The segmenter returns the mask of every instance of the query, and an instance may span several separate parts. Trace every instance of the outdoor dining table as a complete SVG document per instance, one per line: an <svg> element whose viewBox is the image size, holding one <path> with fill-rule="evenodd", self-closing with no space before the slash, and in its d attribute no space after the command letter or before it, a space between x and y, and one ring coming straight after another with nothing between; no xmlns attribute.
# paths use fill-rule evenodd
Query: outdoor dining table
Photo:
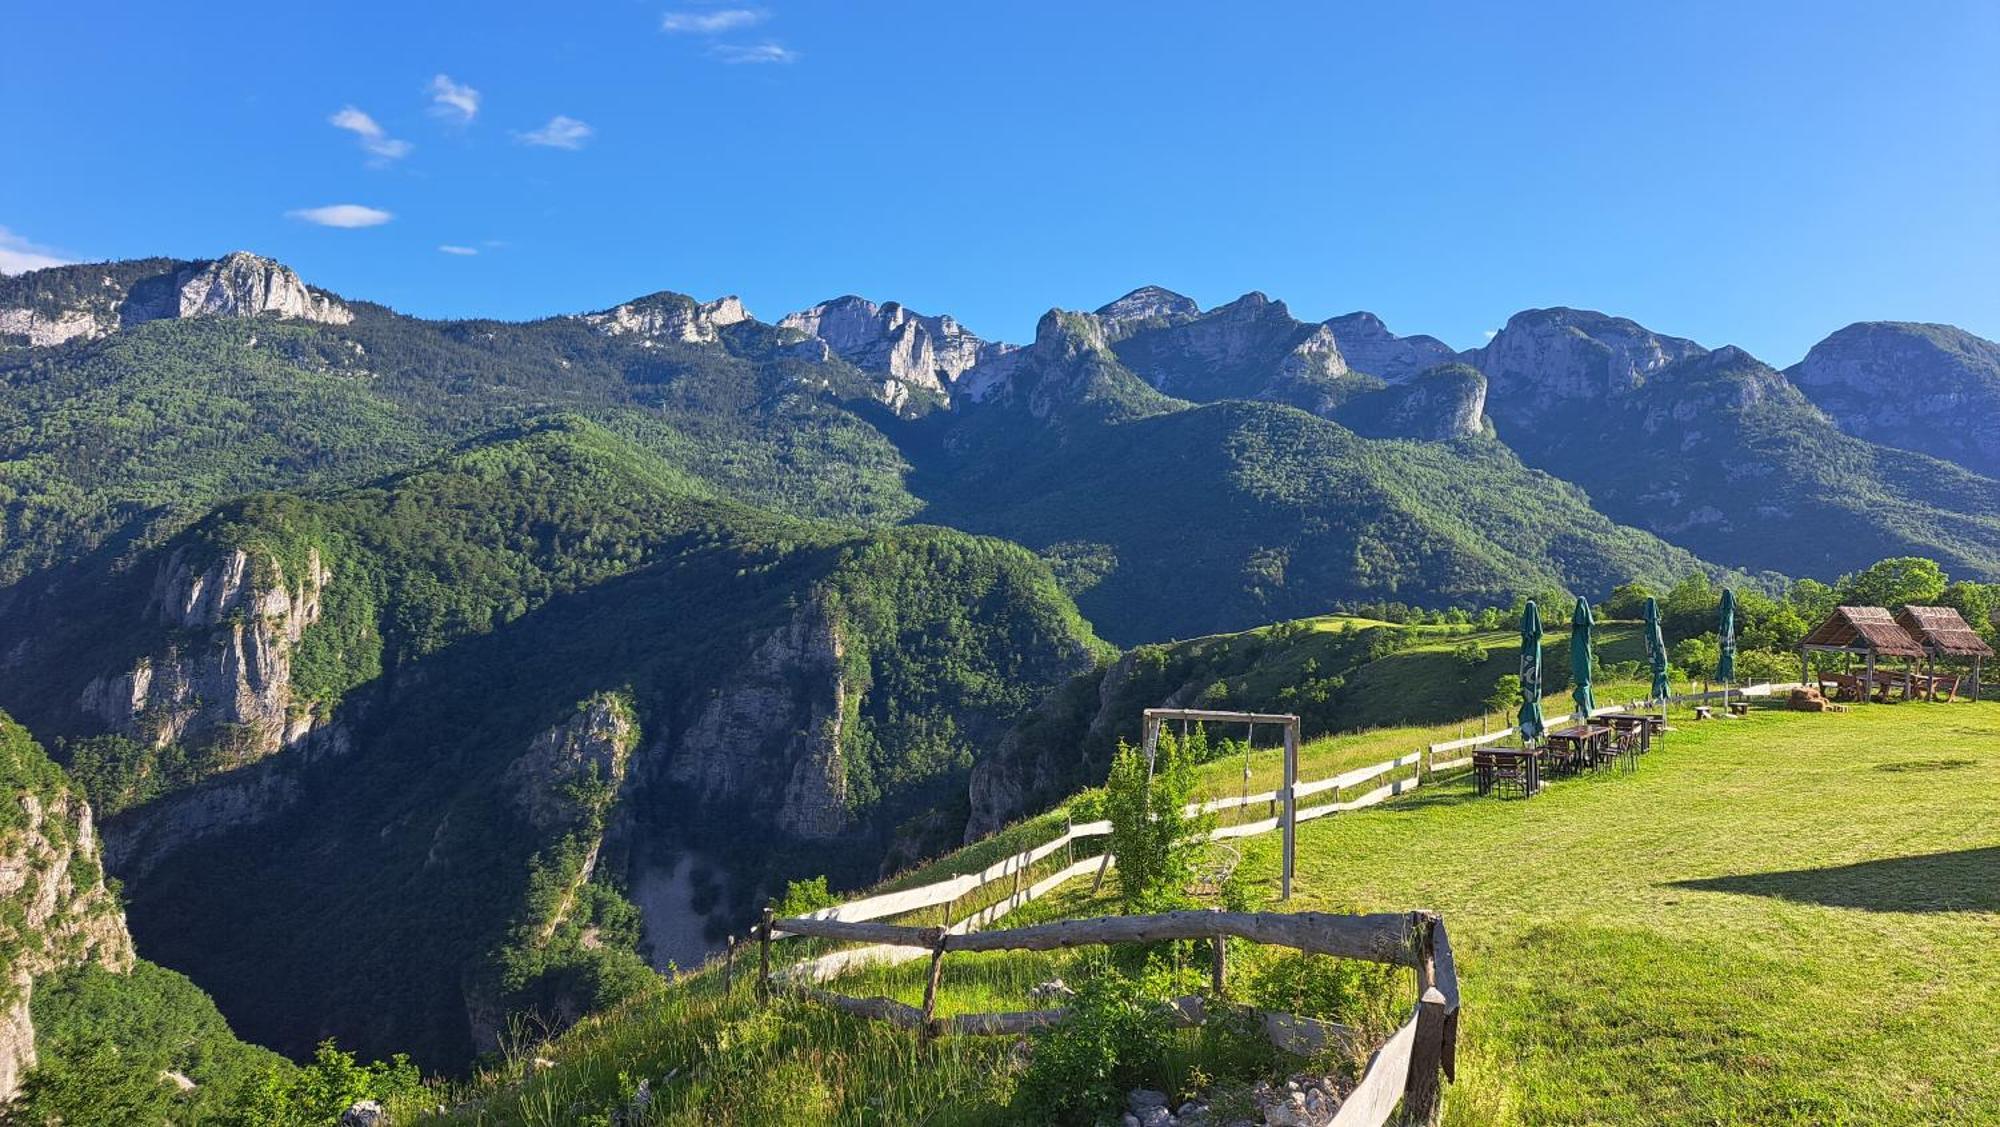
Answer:
<svg viewBox="0 0 2000 1127"><path fill-rule="evenodd" d="M1606 725L1592 724L1580 724L1548 732L1546 736L1549 755L1556 765L1572 773L1586 767L1594 767L1601 756L1608 755L1612 728Z"/></svg>
<svg viewBox="0 0 2000 1127"><path fill-rule="evenodd" d="M1524 795L1531 796L1541 790L1540 760L1538 752L1534 749L1515 747L1489 747L1477 749L1474 754L1474 774L1478 793L1483 796L1492 792L1495 786L1497 769L1503 763L1518 767L1524 780Z"/></svg>
<svg viewBox="0 0 2000 1127"><path fill-rule="evenodd" d="M1649 751L1652 736L1665 729L1665 715L1660 713L1634 712L1615 712L1598 717L1620 733L1636 731L1640 736L1640 752Z"/></svg>

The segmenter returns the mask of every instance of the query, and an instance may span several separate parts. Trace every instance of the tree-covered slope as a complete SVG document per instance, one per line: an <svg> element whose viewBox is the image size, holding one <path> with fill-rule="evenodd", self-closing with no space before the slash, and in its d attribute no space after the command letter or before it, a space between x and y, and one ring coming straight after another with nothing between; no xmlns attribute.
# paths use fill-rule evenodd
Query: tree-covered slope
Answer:
<svg viewBox="0 0 2000 1127"><path fill-rule="evenodd" d="M1023 549L938 528L859 533L722 502L644 449L580 419L562 418L504 432L377 484L320 495L266 494L232 504L128 566L73 585L75 604L46 597L17 609L18 621L47 623L4 684L48 729L67 733L70 764L121 814L108 826L113 870L127 874L133 926L153 955L211 990L233 1022L254 1038L298 1055L330 1033L377 1056L404 1048L446 1068L493 1044L516 1009L559 1024L623 994L648 974L639 953L693 929L696 958L707 919L740 919L758 891L806 857L866 880L900 828L909 848L932 849L962 833L969 767L1040 696L1095 661L1100 646L1040 561ZM697 849L707 871L705 901L635 909L633 883Z"/></svg>
<svg viewBox="0 0 2000 1127"><path fill-rule="evenodd" d="M1319 612L1337 604L1386 599L1467 606L1503 600L1513 591L1554 586L1596 593L1632 575L1664 580L1700 566L1690 554L1600 516L1578 489L1523 467L1502 445L1478 437L1447 443L1363 439L1336 423L1281 405L1230 401L1191 407L1145 400L1151 389L1122 366L1086 314L1046 318L1036 345L1009 356L1008 383L952 419L928 421L944 433L912 482L929 503L927 518L1021 542L1052 558L1086 614L1108 637L1125 642L1200 634Z"/></svg>

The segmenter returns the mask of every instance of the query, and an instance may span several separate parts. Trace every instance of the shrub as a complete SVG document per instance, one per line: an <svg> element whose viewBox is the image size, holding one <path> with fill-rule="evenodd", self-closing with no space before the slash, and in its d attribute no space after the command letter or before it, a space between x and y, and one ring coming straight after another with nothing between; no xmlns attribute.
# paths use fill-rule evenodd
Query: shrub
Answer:
<svg viewBox="0 0 2000 1127"><path fill-rule="evenodd" d="M1393 1012L1404 975L1390 964L1289 951L1262 964L1250 981L1248 996L1258 1008L1339 1022L1364 1029L1382 1028L1384 1022L1394 1025Z"/></svg>
<svg viewBox="0 0 2000 1127"><path fill-rule="evenodd" d="M1016 1105L1036 1122L1089 1122L1101 1116L1116 1116L1128 1089L1144 1085L1160 1073L1173 1046L1173 1029L1162 1013L1166 997L1152 980L1129 978L1108 964L1082 982L1062 1021L1034 1034L1032 1056L1016 1090Z"/></svg>
<svg viewBox="0 0 2000 1127"><path fill-rule="evenodd" d="M1151 780L1144 755L1121 742L1106 785L1104 807L1113 827L1109 843L1116 860L1121 899L1127 913L1141 913L1187 906L1194 857L1213 816L1188 816L1184 811L1195 788L1195 763L1190 751L1195 739L1184 742L1169 732L1161 732Z"/></svg>

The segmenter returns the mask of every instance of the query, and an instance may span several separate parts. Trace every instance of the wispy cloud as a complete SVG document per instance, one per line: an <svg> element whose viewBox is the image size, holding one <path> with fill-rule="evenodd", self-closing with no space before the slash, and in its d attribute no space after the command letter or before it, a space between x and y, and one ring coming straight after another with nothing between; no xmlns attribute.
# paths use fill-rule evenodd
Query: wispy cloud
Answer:
<svg viewBox="0 0 2000 1127"><path fill-rule="evenodd" d="M754 45L717 44L711 48L711 54L725 64L792 64L800 58L800 53L776 43L768 42Z"/></svg>
<svg viewBox="0 0 2000 1127"><path fill-rule="evenodd" d="M444 244L437 247L438 251L447 255L460 256L475 256L480 252L475 247L460 245Z"/></svg>
<svg viewBox="0 0 2000 1127"><path fill-rule="evenodd" d="M384 162L399 159L409 153L413 147L409 142L392 138L370 115L349 104L329 117L329 123L338 128L355 134L364 151Z"/></svg>
<svg viewBox="0 0 2000 1127"><path fill-rule="evenodd" d="M712 35L753 26L767 17L765 11L753 9L732 8L703 11L676 11L667 13L662 20L662 30L670 33Z"/></svg>
<svg viewBox="0 0 2000 1127"><path fill-rule="evenodd" d="M394 216L388 211L357 204L336 204L312 208L296 209L286 213L289 217L322 226L348 229L374 227L389 222Z"/></svg>
<svg viewBox="0 0 2000 1127"><path fill-rule="evenodd" d="M431 115L462 125L470 123L479 112L481 93L471 86L455 82L447 75L437 74L427 88L432 98Z"/></svg>
<svg viewBox="0 0 2000 1127"><path fill-rule="evenodd" d="M593 134L593 129L583 121L558 114L540 128L515 134L521 142L532 145L570 150L580 149Z"/></svg>
<svg viewBox="0 0 2000 1127"><path fill-rule="evenodd" d="M1484 331L1484 337L1490 340L1498 335L1498 330L1489 330Z"/></svg>
<svg viewBox="0 0 2000 1127"><path fill-rule="evenodd" d="M0 225L0 275L21 273L51 267L70 264L70 260L60 256L50 249L36 244Z"/></svg>

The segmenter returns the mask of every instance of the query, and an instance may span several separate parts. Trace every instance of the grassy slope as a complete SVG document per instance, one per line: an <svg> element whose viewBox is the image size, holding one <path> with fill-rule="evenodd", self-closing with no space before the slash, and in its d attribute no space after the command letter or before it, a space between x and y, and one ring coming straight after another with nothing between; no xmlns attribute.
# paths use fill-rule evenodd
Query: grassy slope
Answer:
<svg viewBox="0 0 2000 1127"><path fill-rule="evenodd" d="M1685 725L1634 774L1560 783L1532 802L1476 799L1462 782L1379 809L1302 826L1298 908L1439 909L1450 922L1466 992L1461 1079L1446 1104L1452 1123L1905 1124L1990 1121L2000 1103L1989 1047L2000 1042L2000 914L2000 704L1874 707L1832 717L1759 710L1749 720ZM1006 1042L966 1038L930 1044L795 1005L760 1015L744 995L722 1002L712 980L657 996L578 1030L549 1051L558 1065L501 1094L459 1122L558 1122L534 1108L606 1105L620 1085L681 1068L656 1121L919 1121L948 1106L957 1118L1004 1115ZM1027 985L1068 965L1036 956L946 971L943 1012L1015 1003ZM1267 896L1276 881L1277 839L1270 835L1247 842L1245 870ZM1105 911L1081 883L1030 910L1035 915ZM849 988L909 994L921 969L904 969Z"/></svg>

